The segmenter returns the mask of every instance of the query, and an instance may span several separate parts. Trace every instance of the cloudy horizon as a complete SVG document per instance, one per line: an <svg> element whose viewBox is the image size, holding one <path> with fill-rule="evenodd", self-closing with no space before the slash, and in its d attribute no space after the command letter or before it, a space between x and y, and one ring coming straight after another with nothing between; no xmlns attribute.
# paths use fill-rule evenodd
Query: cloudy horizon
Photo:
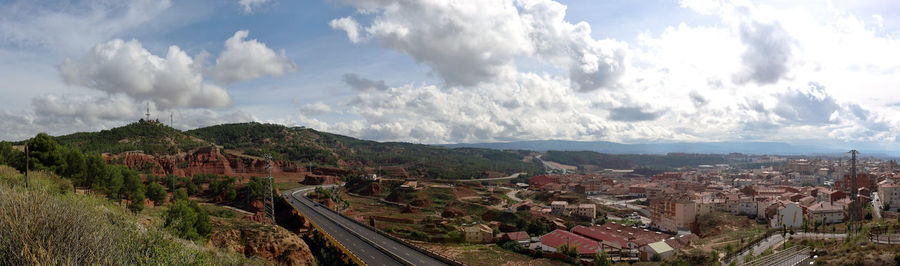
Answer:
<svg viewBox="0 0 900 266"><path fill-rule="evenodd" d="M322 0L298 2L278 0L192 1L149 0L127 1L84 0L80 1L16 1L0 8L0 86L0 140L22 140L43 131L56 135L118 127L142 118L148 103L155 117L167 123L171 114L176 128L189 129L223 123L255 121L305 127L370 140L441 144L553 139L631 143L743 141L834 144L859 143L885 149L900 149L900 93L895 92L900 82L900 7L885 1L834 3L830 1L729 1L699 0L634 2L626 1L499 0L495 1Z"/></svg>

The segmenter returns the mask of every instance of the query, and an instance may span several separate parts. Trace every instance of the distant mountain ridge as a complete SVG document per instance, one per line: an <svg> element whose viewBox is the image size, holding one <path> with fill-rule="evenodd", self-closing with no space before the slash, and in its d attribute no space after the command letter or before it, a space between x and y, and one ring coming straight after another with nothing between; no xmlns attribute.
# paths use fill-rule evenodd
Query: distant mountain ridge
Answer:
<svg viewBox="0 0 900 266"><path fill-rule="evenodd" d="M473 143L445 144L441 146L453 148L466 147L477 148L543 151L555 150L562 151L592 151L600 153L617 154L656 154L679 153L717 154L739 153L754 155L812 155L841 156L849 150L836 147L823 147L815 145L801 145L778 142L692 142L637 144L626 144L604 141L578 141L556 140L538 140L534 141L524 141L485 143ZM867 155L882 157L897 156L899 152L887 151L868 151Z"/></svg>

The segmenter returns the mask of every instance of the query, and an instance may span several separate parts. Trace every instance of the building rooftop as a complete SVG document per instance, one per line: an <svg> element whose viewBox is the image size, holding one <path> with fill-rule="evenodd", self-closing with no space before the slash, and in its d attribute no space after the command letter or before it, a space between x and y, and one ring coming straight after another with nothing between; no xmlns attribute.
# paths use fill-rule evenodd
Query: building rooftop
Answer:
<svg viewBox="0 0 900 266"><path fill-rule="evenodd" d="M522 241L531 239L527 232L523 231L519 231L517 232L513 232L505 233L504 235L508 238L513 241Z"/></svg>
<svg viewBox="0 0 900 266"><path fill-rule="evenodd" d="M652 250L658 254L661 254L666 252L673 251L673 248L667 244L666 243L665 241L658 241L660 242L656 242L648 244L648 245Z"/></svg>
<svg viewBox="0 0 900 266"><path fill-rule="evenodd" d="M541 243L544 245L557 248L564 244L566 244L571 247L577 247L578 253L582 255L589 255L596 254L599 248L599 244L598 242L571 232L557 229L541 237Z"/></svg>

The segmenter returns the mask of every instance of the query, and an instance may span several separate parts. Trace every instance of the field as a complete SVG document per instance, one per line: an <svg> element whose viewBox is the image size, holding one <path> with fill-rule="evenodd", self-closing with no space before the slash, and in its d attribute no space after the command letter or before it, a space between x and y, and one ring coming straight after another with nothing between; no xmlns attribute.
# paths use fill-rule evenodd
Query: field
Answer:
<svg viewBox="0 0 900 266"><path fill-rule="evenodd" d="M488 265L492 266L507 265L569 265L560 261L556 261L548 259L535 259L529 256L503 249L494 244L442 244L416 243L428 249L449 257L468 265Z"/></svg>
<svg viewBox="0 0 900 266"><path fill-rule="evenodd" d="M725 254L730 250L737 250L741 245L765 234L767 229L766 225L757 223L754 219L743 216L739 216L720 212L714 212L706 216L701 216L699 219L712 226L701 227L701 232L702 238L696 241L694 245L705 252L715 250L721 254Z"/></svg>

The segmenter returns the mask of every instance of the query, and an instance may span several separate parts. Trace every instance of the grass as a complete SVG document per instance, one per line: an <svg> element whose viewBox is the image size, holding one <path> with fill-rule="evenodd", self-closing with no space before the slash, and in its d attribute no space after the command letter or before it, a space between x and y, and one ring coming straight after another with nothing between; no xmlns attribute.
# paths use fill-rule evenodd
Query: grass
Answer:
<svg viewBox="0 0 900 266"><path fill-rule="evenodd" d="M715 228L707 228L708 235L694 242L694 245L703 250L715 250L722 254L727 253L729 245L734 250L740 249L742 238L744 244L748 243L756 238L764 235L767 229L766 225L757 223L756 221L748 217L732 215L728 213L714 212L703 218L715 221Z"/></svg>
<svg viewBox="0 0 900 266"><path fill-rule="evenodd" d="M178 265L200 265L267 264L263 260L245 258L241 255L202 246L176 238L147 220L146 216L133 214L120 206L102 198L60 191L56 183L58 177L48 174L44 176L33 174L34 183L30 180L28 189L14 184L19 176L7 167L0 165L0 211L0 265L73 264Z"/></svg>
<svg viewBox="0 0 900 266"><path fill-rule="evenodd" d="M435 188L431 187L424 190L426 194L432 202L429 209L434 210L443 210L445 206L446 206L455 199L455 197L449 188Z"/></svg>
<svg viewBox="0 0 900 266"><path fill-rule="evenodd" d="M282 191L298 188L304 187L307 186L298 182L277 182L273 184L275 185L274 186L277 190Z"/></svg>
<svg viewBox="0 0 900 266"><path fill-rule="evenodd" d="M851 244L845 241L837 240L825 241L827 240L808 240L803 240L789 242L808 246L815 249L818 256L817 265L896 265L895 259L896 254L900 254L900 245L886 245L874 244L865 239L859 241L855 241Z"/></svg>
<svg viewBox="0 0 900 266"><path fill-rule="evenodd" d="M623 220L608 220L611 222L616 223L627 226L633 226L633 225L641 223L641 221L637 220L625 219L621 219Z"/></svg>

